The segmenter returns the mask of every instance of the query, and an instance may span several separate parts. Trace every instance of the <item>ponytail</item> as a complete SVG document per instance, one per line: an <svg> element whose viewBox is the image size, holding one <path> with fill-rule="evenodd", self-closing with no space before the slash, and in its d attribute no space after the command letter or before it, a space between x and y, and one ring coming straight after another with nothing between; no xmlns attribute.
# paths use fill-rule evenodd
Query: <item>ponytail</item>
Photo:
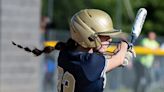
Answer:
<svg viewBox="0 0 164 92"><path fill-rule="evenodd" d="M44 47L44 49L42 50L38 50L40 49L35 48L32 50L28 47L24 47L20 45L15 43L15 42L12 41L12 43L13 45L18 47L19 48L24 50L24 51L33 53L35 56L39 56L44 53L46 54L50 53L55 50L67 50L65 49L69 50L73 50L76 49L78 45L74 40L70 39L65 43L63 42L56 42L58 43L54 46L56 47L48 46Z"/></svg>

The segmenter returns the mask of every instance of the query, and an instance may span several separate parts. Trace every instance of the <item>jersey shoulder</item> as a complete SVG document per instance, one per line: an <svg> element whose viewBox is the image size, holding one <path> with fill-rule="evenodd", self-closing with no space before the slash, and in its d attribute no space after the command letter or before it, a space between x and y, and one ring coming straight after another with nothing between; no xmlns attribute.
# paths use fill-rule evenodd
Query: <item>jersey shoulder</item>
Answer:
<svg viewBox="0 0 164 92"><path fill-rule="evenodd" d="M81 66L83 70L85 75L89 81L93 81L99 78L100 78L102 72L105 66L105 58L102 54L92 53L87 53L81 56L81 62L82 60L81 65Z"/></svg>

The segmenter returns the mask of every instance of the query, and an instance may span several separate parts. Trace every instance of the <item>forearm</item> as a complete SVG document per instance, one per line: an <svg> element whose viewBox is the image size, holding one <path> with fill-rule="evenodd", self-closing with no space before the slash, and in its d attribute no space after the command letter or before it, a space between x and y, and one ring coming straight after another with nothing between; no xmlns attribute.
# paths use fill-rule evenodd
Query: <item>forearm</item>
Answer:
<svg viewBox="0 0 164 92"><path fill-rule="evenodd" d="M107 64L107 71L110 71L115 68L123 64L124 59L127 51L128 46L126 42L121 42L120 46L120 50L116 53L118 54L112 56L112 58L110 58Z"/></svg>

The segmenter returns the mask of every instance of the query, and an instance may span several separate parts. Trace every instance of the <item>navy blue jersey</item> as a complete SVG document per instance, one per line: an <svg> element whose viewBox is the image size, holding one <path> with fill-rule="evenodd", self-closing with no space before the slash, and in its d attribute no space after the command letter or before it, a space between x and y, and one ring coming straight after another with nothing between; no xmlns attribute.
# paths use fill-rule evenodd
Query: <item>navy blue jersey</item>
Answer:
<svg viewBox="0 0 164 92"><path fill-rule="evenodd" d="M102 54L96 53L92 53L73 51L69 51L63 50L65 51L60 51L58 59L58 75L59 73L58 82L58 91L61 92L103 92L103 85L104 79L102 75L103 69L104 71L105 63L105 58Z"/></svg>

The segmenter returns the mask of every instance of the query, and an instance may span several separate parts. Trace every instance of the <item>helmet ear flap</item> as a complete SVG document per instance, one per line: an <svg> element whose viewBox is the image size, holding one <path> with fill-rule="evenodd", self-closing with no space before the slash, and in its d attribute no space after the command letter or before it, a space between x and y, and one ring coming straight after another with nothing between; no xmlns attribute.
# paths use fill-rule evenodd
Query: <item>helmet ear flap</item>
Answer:
<svg viewBox="0 0 164 92"><path fill-rule="evenodd" d="M93 34L95 35L90 35L92 36L88 37L88 41L89 39L90 43L92 43L94 47L97 47L101 45L101 41L99 37L97 36L99 35Z"/></svg>
<svg viewBox="0 0 164 92"><path fill-rule="evenodd" d="M91 37L88 37L89 41L91 41L91 42L95 40Z"/></svg>
<svg viewBox="0 0 164 92"><path fill-rule="evenodd" d="M98 36L94 34L94 35L89 36L88 39L91 41L95 41L95 38L96 40Z"/></svg>

